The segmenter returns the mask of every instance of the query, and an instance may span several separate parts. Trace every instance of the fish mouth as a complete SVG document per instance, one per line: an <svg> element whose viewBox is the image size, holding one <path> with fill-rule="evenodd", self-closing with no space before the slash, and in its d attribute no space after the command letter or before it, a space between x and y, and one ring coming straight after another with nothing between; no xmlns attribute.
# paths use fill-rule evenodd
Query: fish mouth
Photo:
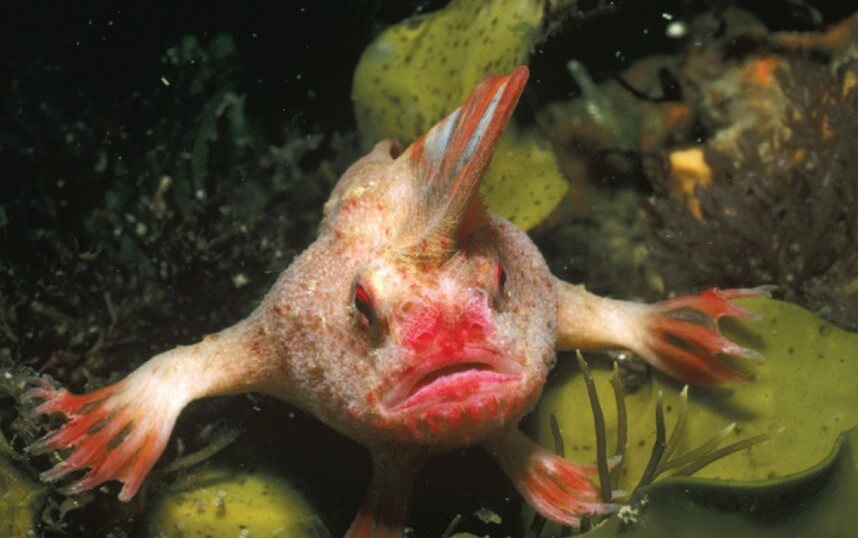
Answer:
<svg viewBox="0 0 858 538"><path fill-rule="evenodd" d="M437 404L451 404L462 403L490 392L496 393L501 387L520 381L523 376L523 367L518 362L495 353L484 352L478 355L452 357L437 361L424 361L404 373L399 381L385 395L382 400L388 411L412 411Z"/></svg>

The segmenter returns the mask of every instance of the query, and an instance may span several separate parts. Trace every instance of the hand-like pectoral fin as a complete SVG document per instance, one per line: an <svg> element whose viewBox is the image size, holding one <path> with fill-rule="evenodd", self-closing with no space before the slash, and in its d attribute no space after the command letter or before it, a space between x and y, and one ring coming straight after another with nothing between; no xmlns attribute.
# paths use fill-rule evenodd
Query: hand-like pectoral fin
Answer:
<svg viewBox="0 0 858 538"><path fill-rule="evenodd" d="M235 326L192 346L182 346L154 357L121 381L89 393L78 395L56 386L45 378L36 379L24 398L25 402L41 401L32 408L32 414L60 414L69 420L58 429L33 444L29 450L35 454L71 448L70 455L40 476L44 481L56 481L75 471L89 470L78 480L62 489L69 494L76 494L93 488L108 480L119 480L125 485L119 495L120 500L128 501L136 494L142 482L164 450L178 416L187 403L200 397L260 389L262 380L256 366L261 362L253 350L263 349L261 345L253 345L256 332L250 322L242 322Z"/></svg>
<svg viewBox="0 0 858 538"><path fill-rule="evenodd" d="M759 353L738 345L721 334L716 322L722 317L754 318L753 314L733 304L731 300L742 297L767 295L769 288L722 290L714 288L695 295L685 295L650 305L599 297L588 292L581 286L575 286L558 280L558 349L570 349L599 350L621 348L633 351L653 366L671 376L688 383L710 385L728 381L750 381L751 377L732 369L719 355L729 355L759 362L763 359Z"/></svg>
<svg viewBox="0 0 858 538"><path fill-rule="evenodd" d="M755 318L754 314L731 303L730 299L765 294L767 289L748 290L744 289L721 290L713 288L699 294L681 296L654 304L645 319L645 335L634 350L655 367L684 382L705 385L717 384L726 381L751 381L752 377L734 370L717 356L727 355L759 362L764 359L758 352L742 347L721 334L717 324L718 318L730 316L746 319Z"/></svg>
<svg viewBox="0 0 858 538"><path fill-rule="evenodd" d="M186 403L179 395L160 394L160 399L156 399L141 386L141 377L129 378L87 394L77 395L62 389L55 389L46 379L39 380L36 386L27 393L27 398L44 400L32 412L36 414L49 413L60 413L69 419L62 427L29 447L32 453L44 453L71 447L70 455L41 475L43 481L57 481L72 472L90 469L81 479L61 489L68 494L76 494L114 479L123 482L124 486L119 495L120 500L128 501L136 494L143 480L165 448L177 416Z"/></svg>

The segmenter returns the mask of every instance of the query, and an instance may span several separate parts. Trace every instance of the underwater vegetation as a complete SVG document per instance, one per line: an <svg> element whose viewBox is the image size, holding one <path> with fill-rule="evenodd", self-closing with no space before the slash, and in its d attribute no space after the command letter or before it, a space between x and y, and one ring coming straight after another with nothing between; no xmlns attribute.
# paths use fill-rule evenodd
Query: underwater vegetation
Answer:
<svg viewBox="0 0 858 538"><path fill-rule="evenodd" d="M614 470L612 486L631 492L636 491L626 509L611 517L610 523L593 531L598 536L613 536L615 532L639 532L648 537L668 524L675 532L697 530L699 510L713 515L722 510L725 521L712 523L750 536L761 531L753 520L763 521L782 508L775 499L788 505L807 501L788 497L800 493L809 476L814 475L820 489L838 489L840 497L833 501L837 506L858 495L853 468L843 477L832 477L824 470L851 448L842 446L844 432L854 432L858 422L855 410L858 395L852 386L838 381L858 376L858 335L833 326L795 305L767 299L741 300L741 305L760 315L760 320L729 323L724 333L764 354L767 362L754 366L754 383L728 388L683 387L658 373L645 386L625 395L625 417L619 418L619 407L611 403L612 370L595 364L591 368L606 425L606 440L610 455L623 454L623 460ZM597 440L592 427L592 417L579 411L590 406L582 372L569 363L562 360L529 423L543 446L558 446L572 460L597 461ZM819 501L768 528L774 535L793 526L812 528L823 524L842 531L849 528L842 516L823 522L832 512L826 502ZM668 432L662 433L663 449L654 487L641 487L641 481L651 465L657 429L652 410L662 408ZM728 513L741 510L741 502L754 502L756 515L741 523ZM676 488L658 509L651 504L663 488ZM682 517L671 505L678 502L695 509ZM707 500L706 491L719 491L720 501ZM751 501L744 498L752 492L770 500ZM558 528L549 524L542 535L548 536ZM735 443L744 449L733 453L728 447ZM684 490L686 497L673 497ZM661 482L663 474L671 485Z"/></svg>
<svg viewBox="0 0 858 538"><path fill-rule="evenodd" d="M365 50L355 71L352 93L358 130L365 148L381 139L392 138L403 144L408 144L461 102L486 72L505 73L525 62L539 39L551 4L521 0L454 0L441 10L414 16L385 30ZM520 130L512 123L501 139L481 188L482 197L494 211L524 229L529 229L547 217L567 192L567 184L561 175L554 154L544 139L532 130ZM525 175L530 179L525 183L518 180Z"/></svg>
<svg viewBox="0 0 858 538"><path fill-rule="evenodd" d="M248 116L245 96L237 86L238 55L231 37L222 34L204 43L190 35L162 55L164 85L150 93L137 92L108 111L96 109L84 92L61 97L40 93L40 87L59 86L68 75L53 65L36 65L16 77L2 104L8 127L0 135L0 152L10 165L7 172L28 178L26 182L3 182L0 247L0 361L5 377L0 388L0 421L14 455L44 432L44 425L16 412L12 403L34 370L47 371L78 391L124 375L166 342L176 342L230 322L256 302L270 281L313 236L323 200L339 172L358 150L355 136L303 132L291 124L272 141ZM40 519L44 530L62 530L66 513L93 500L86 493L75 506L52 496L25 509L14 521ZM187 437L189 450L212 442L211 425L203 424ZM33 500L43 499L46 490L40 487ZM129 109L144 119L133 123Z"/></svg>
<svg viewBox="0 0 858 538"><path fill-rule="evenodd" d="M593 237L577 243L582 251L600 251L599 244L645 233L646 242L561 262L592 280L597 289L622 289L643 297L688 291L716 283L736 286L777 285L777 296L800 303L844 327L856 328L856 240L855 187L848 158L856 136L855 48L858 41L858 16L854 15L819 32L770 32L754 15L735 7L708 11L687 22L676 54L641 57L618 75L594 83L583 64L571 60L567 68L581 90L580 98L549 104L538 116L577 198L580 217L562 223L558 229L564 237ZM625 196L632 185L645 213L629 205L614 205L620 215L605 219L602 208ZM544 240L554 244L554 229ZM630 259L628 253L637 250L639 255Z"/></svg>
<svg viewBox="0 0 858 538"><path fill-rule="evenodd" d="M699 81L701 110L718 111L707 118L712 137L696 150L675 151L663 167L652 165L647 170L655 191L651 214L650 248L670 290L692 289L713 281L737 287L768 282L777 285L782 298L804 305L823 316L851 329L858 328L858 227L858 184L850 158L858 149L858 60L845 58L830 63L815 61L804 54L788 51L782 55L764 52L731 60L717 79ZM676 167L686 167L686 194L676 197ZM697 162L687 163L699 150ZM852 27L858 25L858 17L852 17Z"/></svg>
<svg viewBox="0 0 858 538"><path fill-rule="evenodd" d="M684 448L699 445L734 421L736 430L730 433L731 438L764 434L771 438L744 452L707 465L695 476L741 481L756 481L780 478L799 472L821 461L830 451L839 434L858 425L858 420L853 403L858 396L853 388L838 383L837 379L852 378L858 369L858 361L850 360L858 348L858 335L837 328L794 305L769 299L745 299L739 303L759 315L759 320L725 324L725 333L743 344L752 346L766 357L766 362L753 366L754 382L724 390L692 386L688 390L688 419ZM652 414L657 399L661 397L669 423L674 420L682 406L682 385L657 374L648 384L625 396L628 413L628 444L619 483L622 489L632 490L648 462L651 444L647 442L654 433ZM590 416L574 411L587 406L586 391L582 390L581 374L577 369L560 366L554 384L544 394L535 417L538 436L546 446L553 446L548 414L554 414L560 424L576 433L576 441L566 449L575 451L573 458L592 459L593 443L576 432L589 431ZM593 366L592 370L600 393L610 395L609 369ZM614 441L617 418L612 405L604 404L609 440ZM824 404L827 412L821 417L818 411Z"/></svg>
<svg viewBox="0 0 858 538"><path fill-rule="evenodd" d="M107 125L108 138L100 138L94 127L103 113L87 108L85 97L78 96L72 104L49 100L34 106L35 76L46 76L42 70L16 81L5 108L13 111L14 129L3 133L3 154L12 155L24 174L39 165L57 169L53 177L45 172L26 183L4 185L3 209L5 229L0 269L6 277L0 281L0 321L5 359L49 369L79 388L104 379L135 364L125 351L144 341L151 346L179 339L232 318L236 310L245 310L263 291L269 273L280 270L309 238L320 215L323 197L336 177L336 161L317 158L333 149L336 158L348 159L356 144L338 135L303 134L290 126L276 145L264 140L247 118L243 94L235 88L236 52L229 36L219 36L204 46L191 36L164 54L163 63L170 86L155 95L136 95L121 107L160 111L144 126ZM38 138L45 146L24 145ZM88 368L77 368L85 355ZM121 355L122 365L109 362Z"/></svg>
<svg viewBox="0 0 858 538"><path fill-rule="evenodd" d="M855 504L858 481L855 464L858 453L858 434L852 430L840 437L831 452L824 461L784 481L741 485L717 481L704 481L692 478L674 478L643 489L633 496L629 505L614 518L589 532L587 536L602 538L618 536L639 537L687 536L715 538L727 535L745 538L796 536L849 536L855 526L851 512Z"/></svg>
<svg viewBox="0 0 858 538"><path fill-rule="evenodd" d="M322 522L296 489L285 481L261 472L244 473L229 469L210 468L188 475L172 484L168 494L159 499L153 510L149 533L153 538L179 535L185 537L232 536L243 532L247 536L263 536L275 538L312 538L329 536Z"/></svg>
<svg viewBox="0 0 858 538"><path fill-rule="evenodd" d="M227 324L252 307L278 272L313 238L325 196L341 170L374 138L391 135L406 143L460 99L490 62L499 70L531 59L533 47L569 29L559 15L563 2L488 2L486 8L461 0L442 11L419 16L380 35L355 74L356 134L323 134L290 125L275 139L257 127L234 77L242 63L228 35L207 41L189 37L165 53L165 91L138 95L107 111L93 109L84 95L41 95L38 77L65 77L52 65L18 78L4 101L0 151L14 157L16 174L33 179L25 186L3 183L0 215L0 373L9 375L0 388L0 429L10 441L0 463L0 518L11 536L35 527L42 536L69 532L67 520L80 521L117 509L99 501L103 493L66 497L31 480L46 461L23 461L21 448L44 432L44 425L19 416L12 405L28 368L45 371L81 391L121 377L155 350ZM597 290L648 298L708 286L778 285L778 296L801 304L844 328L858 329L858 216L852 157L858 144L854 20L839 25L838 41L828 32L772 33L747 13L716 10L692 25L687 43L706 36L704 54L640 59L624 80L645 96L597 79L590 96L614 96L620 115L591 121L587 96L557 104L551 131L543 108L534 127L521 120L501 145L484 194L490 207L531 230L553 255L549 263ZM695 477L661 475L653 485L634 491L656 440L654 409L661 391L669 435L681 407L681 386L655 374L627 395L629 448L620 468L622 487L633 494L622 511L588 532L595 536L719 535L760 536L821 532L843 535L858 495L855 433L856 395L845 379L855 379L855 337L792 306L764 300L747 306L763 314L763 322L727 328L737 339L766 355L767 364L753 367L758 381L721 392L691 388L681 449L694 449L735 423L720 446L764 433L768 440L694 471ZM164 476L151 491L149 502L129 508L156 534L176 520L160 519L152 507L175 501L173 516L205 533L219 535L211 520L224 498L235 532L251 514L280 529L291 520L310 536L326 536L316 516L329 521L332 505L298 499L288 479L260 485L227 462L224 473L203 466ZM546 448L556 447L551 415L562 430L567 458L596 462L590 406L580 373L573 366L559 370L531 422L532 432ZM487 515L464 514L449 536L524 535L533 519L489 496ZM210 425L222 413L232 422L248 419L215 401L215 411L192 411L201 421L181 437L188 451L218 443ZM472 36L467 53L449 51L450 74L433 71L444 50L418 47L431 34ZM605 415L610 448L617 436L608 371L590 360ZM122 107L145 111L152 122L132 130L118 120ZM478 34L496 18L522 17L504 33ZM575 217L559 220L572 191ZM383 58L389 60L390 77L379 77ZM417 521L452 519L455 511ZM246 527L251 536L270 527ZM251 460L269 457L250 449Z"/></svg>
<svg viewBox="0 0 858 538"><path fill-rule="evenodd" d="M2 496L0 500L0 532L4 536L26 536L33 526L34 522L34 514L40 510L47 493L47 489L33 480L29 474L18 469L15 465L23 465L24 458L15 452L9 445L5 438L0 437L0 492Z"/></svg>

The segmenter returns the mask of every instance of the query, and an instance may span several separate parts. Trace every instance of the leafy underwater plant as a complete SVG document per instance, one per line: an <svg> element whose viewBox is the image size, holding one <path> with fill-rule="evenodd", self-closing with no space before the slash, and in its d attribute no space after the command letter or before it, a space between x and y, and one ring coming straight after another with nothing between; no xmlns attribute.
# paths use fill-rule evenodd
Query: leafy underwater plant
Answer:
<svg viewBox="0 0 858 538"><path fill-rule="evenodd" d="M160 111L145 116L144 126L107 126L107 130L120 129L114 140L101 138L97 111L82 97L76 120L56 101L36 107L38 93L28 94L36 80L21 78L7 105L26 111L18 115L20 128L6 133L1 150L21 162L28 181L11 185L3 206L7 221L0 270L10 277L0 282L0 325L7 359L50 371L81 387L94 375L104 378L133 364L110 364L118 349L146 341L154 345L232 318L234 309L251 304L264 290L264 275L285 266L298 247L311 237L320 214L323 195L337 175L333 168L349 159L356 148L353 139L335 135L323 145L322 135L307 135L289 126L280 144L272 144L260 135L244 109L245 96L236 88L237 53L229 36L219 36L206 47L190 36L164 56L165 76L172 85L118 105ZM30 156L28 140L44 138L44 149ZM43 169L54 164L65 169L59 181ZM85 355L88 367L85 376L77 367ZM322 160L331 154L344 161Z"/></svg>
<svg viewBox="0 0 858 538"><path fill-rule="evenodd" d="M705 159L713 177L708 185L698 185L693 192L701 213L697 216L669 193L669 174L657 166L649 169L656 193L649 208L651 217L650 250L670 290L692 289L713 281L730 287L775 283L784 299L802 304L823 316L851 329L858 328L858 212L858 187L850 159L858 150L858 90L855 86L856 62L845 63L833 74L828 67L805 60L787 59L776 69L772 99L783 99L783 115L775 119L782 127L767 129L746 128L732 134L728 144L717 139L704 147Z"/></svg>
<svg viewBox="0 0 858 538"><path fill-rule="evenodd" d="M839 329L798 306L768 299L744 299L740 305L760 315L760 320L728 323L723 328L726 335L765 354L766 362L753 367L755 382L713 389L693 388L687 397L679 384L657 374L635 392L625 395L625 421L618 416L619 406L602 406L606 427L605 446L625 445L620 472L612 477L612 486L634 493L628 505L639 525L629 525L627 508L591 531L599 537L632 530L646 536L662 527L650 525L650 516L662 526L679 499L704 513L714 527L724 526L743 533L764 532L767 520L773 533L791 519L808 526L819 517L819 524L846 530L844 518L823 522L831 513L826 503L840 504L858 496L858 481L832 476L826 469L843 453L840 437L858 426L858 393L850 383L858 374L858 335ZM596 439L589 414L582 411L590 405L583 372L562 361L529 423L535 436L545 446L556 446L560 437L566 454L574 459L597 461ZM612 392L612 370L596 364L591 369L596 389L603 394ZM809 476L815 476L817 487L835 492L828 502L800 498ZM652 420L652 411L660 402L674 433L669 435ZM671 528L703 533L693 517L678 517ZM674 475L645 488L640 478L654 471ZM653 447L661 444L666 458L654 465ZM730 506L723 522L717 520L718 506ZM717 491L717 503L707 499L704 491ZM624 443L621 423L629 425ZM749 495L762 499L753 508ZM557 527L546 526L544 535L557 531ZM670 501L658 497L667 490ZM796 503L807 503L804 509L796 509ZM694 478L678 476L693 472Z"/></svg>
<svg viewBox="0 0 858 538"><path fill-rule="evenodd" d="M503 73L526 61L539 38L549 11L549 5L528 0L509 0L486 2L479 0L454 0L441 10L412 17L387 29L366 48L355 71L352 93L358 130L366 148L380 139L393 138L404 144L408 144L466 97L471 88L488 72ZM544 140L531 130L520 130L512 123L501 138L481 188L483 199L491 209L523 229L529 229L545 219L563 198L569 187L558 169L555 155ZM529 182L519 181L519 177L529 177Z"/></svg>
<svg viewBox="0 0 858 538"><path fill-rule="evenodd" d="M281 149L283 155L291 155L291 157L287 159L283 159L283 166L279 168L282 172L284 178L288 178L292 172L288 168L295 162L294 157L300 155L304 155L309 152L314 151L312 147L314 143L310 142L305 143L301 136L293 133L294 136L290 136L289 138L292 143L291 145L284 145ZM231 97L226 100L224 104L225 108L223 110L229 111L229 114L235 113L240 115L241 108L240 103ZM192 188L185 191L188 195L187 199L192 206L198 202L194 200L195 192ZM676 498L681 498L682 493L682 489L680 487L672 488L666 488L664 489L669 489L672 491ZM737 501L731 499L730 495L735 494L728 491L728 492L724 494L724 498L729 499L722 502L726 504L731 503L736 503ZM222 116L218 116L215 112L221 108L219 107L213 107L209 110L212 112L212 117L217 118L223 119ZM18 327L17 322L15 322L13 316L7 316L5 319L10 322L10 326ZM96 163L105 163L104 166L110 167L110 161L109 157L104 160L99 159ZM251 196L250 207L253 207L253 205L259 203L255 195ZM237 288L243 293L250 289L246 286L242 288ZM670 404L671 393L668 391L668 407ZM252 286L254 280L251 274L249 278ZM109 372L110 366L104 365L107 367L102 370ZM239 278L239 279L230 283L240 282L243 280ZM85 379L81 379L80 382L85 383L88 381ZM207 159L201 159L197 162L205 162ZM691 485L695 486L699 485L696 481ZM242 125L238 121L237 123L233 123L233 125ZM216 142L210 138L209 138L209 142ZM602 532L598 528L595 532ZM290 165L286 166L287 160ZM717 513L713 510L710 512L716 513L717 518ZM158 199L153 196L152 198L156 200ZM221 127L223 127L223 123L220 123ZM183 156L183 158L187 159L187 156ZM271 157L272 159L276 159L276 157ZM101 375L99 372L95 375ZM309 203L306 207L310 207ZM249 275L245 275L246 279ZM127 226L125 223L123 226ZM233 276L239 276L238 274ZM49 303L48 306L52 306ZM651 423L651 419L650 421L647 423ZM253 151L250 152L253 154ZM652 504L649 506L653 506Z"/></svg>
<svg viewBox="0 0 858 538"><path fill-rule="evenodd" d="M1 272L9 278L0 279L0 363L4 377L0 386L0 431L5 433L15 454L39 436L45 425L15 411L14 401L33 371L47 372L71 386L83 389L113 379L131 370L157 346L232 321L264 293L269 274L283 268L314 233L324 197L340 171L356 156L357 144L353 136L309 134L287 124L279 140L268 140L245 108L246 97L238 86L239 57L231 37L221 34L205 45L189 35L162 57L165 85L118 100L112 113L99 110L83 90L68 100L57 99L51 88L63 85L63 70L39 64L20 74L3 104L3 114L14 119L0 137L0 152L26 181L4 182L0 226ZM55 492L32 511L42 514L41 532L61 532L67 512L62 496ZM209 434L212 414L187 435L190 450L218 436ZM124 108L139 111L139 116L119 113ZM109 118L127 118L128 123L113 124Z"/></svg>

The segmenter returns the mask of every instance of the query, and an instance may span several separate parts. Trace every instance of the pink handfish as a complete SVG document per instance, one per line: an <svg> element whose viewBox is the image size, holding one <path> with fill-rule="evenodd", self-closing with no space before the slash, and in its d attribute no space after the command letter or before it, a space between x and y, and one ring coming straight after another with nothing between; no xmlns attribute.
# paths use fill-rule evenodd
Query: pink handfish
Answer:
<svg viewBox="0 0 858 538"><path fill-rule="evenodd" d="M707 384L750 379L726 366L716 355L757 356L720 335L715 321L722 316L752 316L728 301L757 293L753 290L711 290L650 305L603 298L552 276L541 254L526 234L485 208L477 191L497 143L525 85L529 70L524 65L503 76L486 76L462 105L402 151L396 141L382 141L344 173L327 201L318 237L278 278L259 306L245 319L190 346L180 346L157 355L117 383L79 396L42 380L27 396L43 400L33 412L62 414L68 421L30 448L37 453L72 447L69 456L41 476L46 481L56 481L72 471L89 470L64 491L77 494L112 479L124 483L118 499L131 500L165 447L179 413L191 401L204 397L253 391L274 396L317 417L332 428L368 447L373 457L373 474L366 498L345 536L367 538L400 537L406 522L413 479L421 464L436 453L474 445L494 457L526 501L549 520L576 527L584 514L607 514L616 506L602 501L592 480L595 466L572 463L535 444L517 429L520 419L536 405L557 350L623 348L633 351L655 367L685 382ZM688 322L673 314L694 309L705 323Z"/></svg>

